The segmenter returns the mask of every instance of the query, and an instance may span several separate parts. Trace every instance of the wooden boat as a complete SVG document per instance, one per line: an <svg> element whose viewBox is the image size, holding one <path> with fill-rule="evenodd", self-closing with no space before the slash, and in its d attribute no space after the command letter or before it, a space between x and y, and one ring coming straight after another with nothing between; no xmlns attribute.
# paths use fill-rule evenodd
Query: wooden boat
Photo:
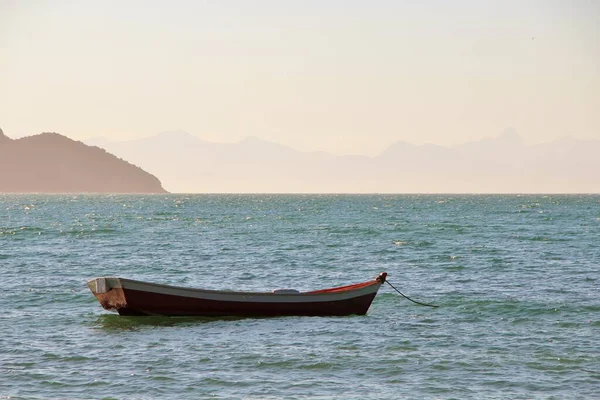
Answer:
<svg viewBox="0 0 600 400"><path fill-rule="evenodd" d="M207 290L163 285L115 277L101 277L90 280L86 283L104 309L116 311L121 315L205 316L213 317L222 316L338 316L356 314L366 314L381 285L385 282L387 274L383 272L373 280L357 284L307 292L301 292L291 289L281 289L270 292L246 292Z"/></svg>

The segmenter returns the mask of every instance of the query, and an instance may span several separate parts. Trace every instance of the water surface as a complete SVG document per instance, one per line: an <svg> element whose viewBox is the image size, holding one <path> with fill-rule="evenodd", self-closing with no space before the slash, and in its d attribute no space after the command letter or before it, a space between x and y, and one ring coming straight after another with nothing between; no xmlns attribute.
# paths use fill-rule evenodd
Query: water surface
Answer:
<svg viewBox="0 0 600 400"><path fill-rule="evenodd" d="M0 267L3 287L0 294L0 396L15 398L247 398L301 398L381 399L398 398L549 398L595 398L600 384L600 196L288 195L208 195L90 196L0 195ZM84 284L89 278L112 275L176 285L214 289L268 290L283 287L310 290L370 280L386 270L392 283L411 298L441 305L436 310L409 303L384 285L366 316L320 318L292 317L270 319L122 317L103 310Z"/></svg>

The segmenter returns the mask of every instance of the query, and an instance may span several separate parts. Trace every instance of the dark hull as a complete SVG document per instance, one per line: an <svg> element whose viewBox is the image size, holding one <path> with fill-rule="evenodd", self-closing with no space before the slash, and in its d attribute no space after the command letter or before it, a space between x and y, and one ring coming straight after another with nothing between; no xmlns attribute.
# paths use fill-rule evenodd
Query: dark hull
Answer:
<svg viewBox="0 0 600 400"><path fill-rule="evenodd" d="M272 316L340 316L366 313L377 293L369 294L345 300L293 303L277 303L222 301L183 297L147 292L123 289L114 289L105 296L122 298L123 295L127 300L126 306L114 308L121 315L203 316L208 317L233 316L247 317Z"/></svg>
<svg viewBox="0 0 600 400"><path fill-rule="evenodd" d="M366 314L381 285L385 280L386 273L382 273L375 280L347 286L302 293L291 290L268 292L243 292L196 289L163 285L112 277L98 278L88 281L88 285L104 309L116 311L121 315L203 316L209 317L235 316L240 317L307 316L341 316L355 314Z"/></svg>

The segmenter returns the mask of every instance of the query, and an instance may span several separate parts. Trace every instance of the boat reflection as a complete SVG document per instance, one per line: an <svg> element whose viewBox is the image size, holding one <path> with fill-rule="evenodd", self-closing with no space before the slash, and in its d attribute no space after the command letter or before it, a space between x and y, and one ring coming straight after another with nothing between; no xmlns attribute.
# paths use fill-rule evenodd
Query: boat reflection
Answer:
<svg viewBox="0 0 600 400"><path fill-rule="evenodd" d="M171 327L180 326L190 326L208 323L235 321L243 320L243 317L195 317L182 316L178 317L162 316L121 316L117 314L102 314L94 321L94 327L104 330L111 331L134 331L149 328Z"/></svg>

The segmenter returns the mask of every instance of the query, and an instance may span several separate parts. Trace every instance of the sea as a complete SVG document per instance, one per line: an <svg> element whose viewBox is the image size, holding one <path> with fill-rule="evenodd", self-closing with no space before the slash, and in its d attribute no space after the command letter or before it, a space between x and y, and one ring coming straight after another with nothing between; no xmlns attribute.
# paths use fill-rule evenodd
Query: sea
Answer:
<svg viewBox="0 0 600 400"><path fill-rule="evenodd" d="M600 195L186 195L0 195L0 399L533 399L600 399ZM436 309L412 303L384 284L366 315L338 317L223 318L161 317L122 317L103 309L86 286L86 280L103 276L117 276L160 283L210 289L262 291L283 288L314 290L371 280L384 270L395 287L411 299L440 306Z"/></svg>

